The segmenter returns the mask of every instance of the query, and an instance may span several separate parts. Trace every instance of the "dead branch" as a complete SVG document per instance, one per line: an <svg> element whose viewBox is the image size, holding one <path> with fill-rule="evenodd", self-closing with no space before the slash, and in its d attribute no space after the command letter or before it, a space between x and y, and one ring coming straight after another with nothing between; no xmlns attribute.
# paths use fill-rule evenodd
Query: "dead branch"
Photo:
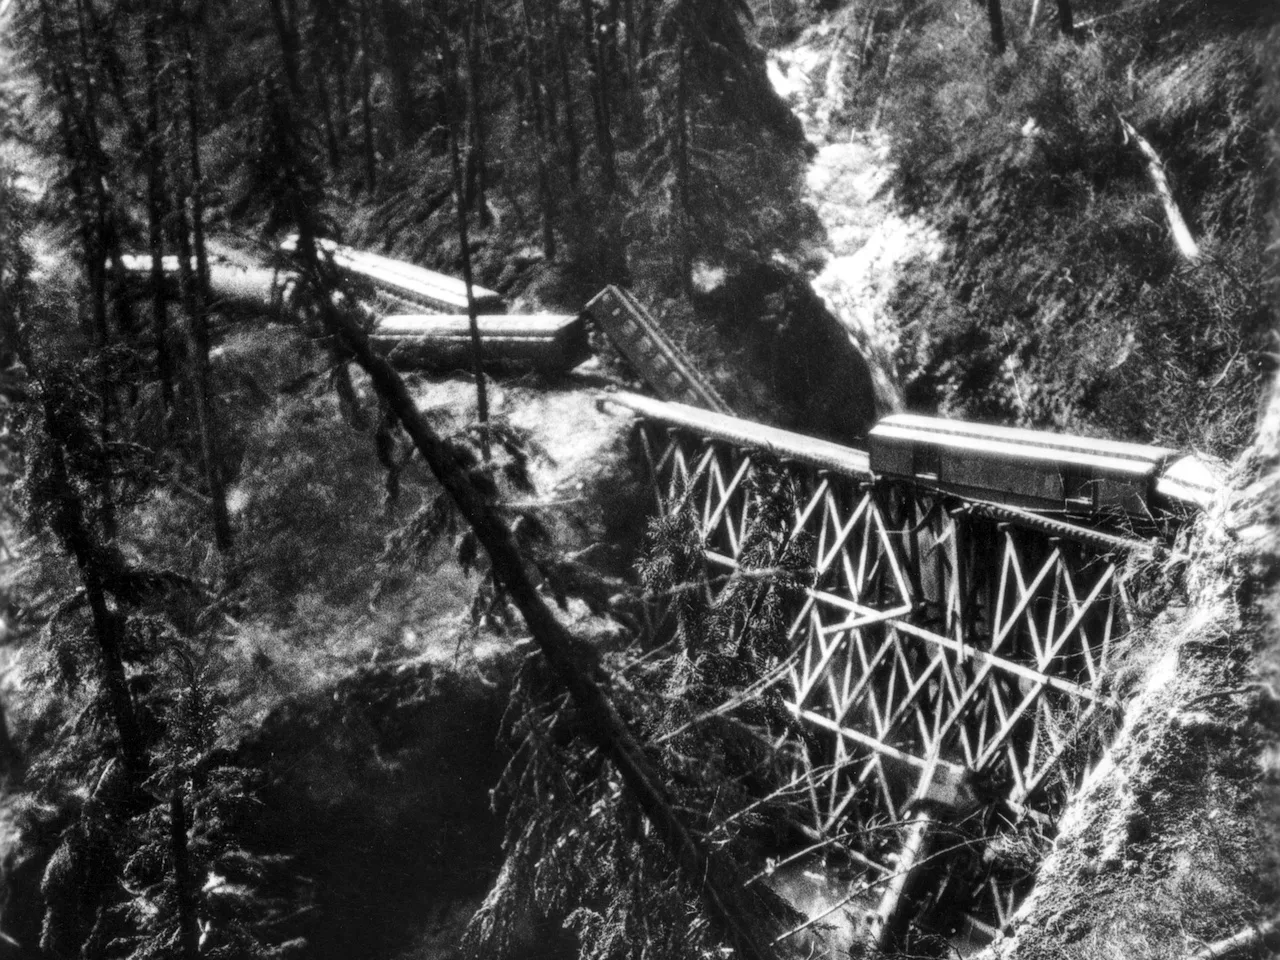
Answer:
<svg viewBox="0 0 1280 960"><path fill-rule="evenodd" d="M1148 175L1161 202L1177 249L1186 261L1195 262L1199 257L1200 251L1174 199L1162 161L1154 149L1123 116L1117 115L1127 142L1131 140L1146 159Z"/></svg>

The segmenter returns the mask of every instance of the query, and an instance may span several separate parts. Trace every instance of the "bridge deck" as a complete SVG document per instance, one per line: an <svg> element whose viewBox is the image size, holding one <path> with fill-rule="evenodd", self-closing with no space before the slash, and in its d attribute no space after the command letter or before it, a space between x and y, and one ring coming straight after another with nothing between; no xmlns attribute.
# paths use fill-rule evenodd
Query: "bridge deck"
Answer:
<svg viewBox="0 0 1280 960"><path fill-rule="evenodd" d="M990 484L977 493L948 489L913 459L896 473L873 470L869 453L696 407L623 393L605 399L639 415L639 434L661 513L690 512L707 567L706 600L714 606L724 583L747 577L765 585L783 550L801 550L803 586L783 598L787 650L766 680L807 733L795 751L797 782L807 785L806 828L815 840L841 838L855 862L872 865L863 883L868 892L888 876L912 875L922 845L956 831L973 831L963 847L983 856L934 851L938 863L912 882L944 885L932 891L991 934L1005 927L1033 884L1033 875L1000 859L1001 845L1047 846L1072 791L1105 748L1123 713L1112 678L1120 651L1140 638L1132 592L1144 582L1136 573L1161 545L1099 530L1100 514L1076 519L1022 508ZM1142 476L1162 467L1172 452L1031 433L1000 435L998 453L1016 459L1020 440L1055 479L1096 448L1149 463ZM913 901L895 881L867 919L881 947L894 942ZM678 615L659 598L652 613L656 641L678 627ZM949 437L971 425L945 423L937 429ZM957 457L973 452L957 442Z"/></svg>
<svg viewBox="0 0 1280 960"><path fill-rule="evenodd" d="M805 463L822 470L831 470L845 475L872 479L868 454L863 451L736 417L683 404L658 400L631 393L609 394L608 401L630 409L651 420L673 427L688 429L710 439L720 440L741 448L766 452L780 459Z"/></svg>

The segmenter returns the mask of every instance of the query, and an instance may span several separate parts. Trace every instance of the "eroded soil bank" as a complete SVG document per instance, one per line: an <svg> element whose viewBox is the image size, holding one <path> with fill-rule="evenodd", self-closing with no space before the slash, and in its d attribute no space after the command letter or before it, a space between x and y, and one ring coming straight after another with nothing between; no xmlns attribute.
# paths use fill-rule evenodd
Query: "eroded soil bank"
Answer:
<svg viewBox="0 0 1280 960"><path fill-rule="evenodd" d="M1040 869L1039 878L1013 929L992 946L994 957L1023 959L1122 957L1137 959L1202 956L1196 952L1275 919L1280 905L1280 701L1276 694L1280 677L1280 389L1274 389L1255 444L1236 462L1227 492L1185 534L1157 575L1176 587L1170 606L1134 639L1142 648L1130 680L1134 693L1112 748L1086 781L1060 823L1060 835ZM1230 957L1267 957L1279 945L1274 936L1247 942Z"/></svg>

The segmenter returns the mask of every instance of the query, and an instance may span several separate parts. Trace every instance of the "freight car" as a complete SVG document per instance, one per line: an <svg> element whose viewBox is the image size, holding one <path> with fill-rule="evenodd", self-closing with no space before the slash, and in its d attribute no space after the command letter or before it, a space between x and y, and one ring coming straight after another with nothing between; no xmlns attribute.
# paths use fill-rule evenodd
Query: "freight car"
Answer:
<svg viewBox="0 0 1280 960"><path fill-rule="evenodd" d="M318 242L319 248L330 256L334 265L344 272L369 282L375 288L401 300L438 313L449 314L468 313L468 303L465 283L458 279L417 266L322 239ZM489 315L506 313L506 305L501 294L473 284L472 293L478 313ZM291 235L280 245L283 252L296 252L297 235Z"/></svg>
<svg viewBox="0 0 1280 960"><path fill-rule="evenodd" d="M1218 483L1209 469L1193 457L1182 457L1174 449L903 414L885 417L869 432L870 471L880 476L906 479L969 499L994 502L1035 511L1085 517L1113 515L1152 516L1159 508L1177 504L1204 506L1212 497Z"/></svg>

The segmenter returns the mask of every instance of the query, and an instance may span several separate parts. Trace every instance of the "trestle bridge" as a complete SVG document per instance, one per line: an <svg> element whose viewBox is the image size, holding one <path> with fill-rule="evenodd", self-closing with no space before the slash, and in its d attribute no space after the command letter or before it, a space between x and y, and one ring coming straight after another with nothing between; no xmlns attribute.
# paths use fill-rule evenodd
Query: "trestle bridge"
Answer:
<svg viewBox="0 0 1280 960"><path fill-rule="evenodd" d="M919 476L907 475L874 433L871 454L713 412L635 395L614 395L610 401L634 411L659 514L692 509L703 541L709 596L737 572L760 510L760 490L783 474L796 494L785 539L805 546L812 576L788 624L791 656L775 680L787 707L807 733L808 749L799 750L795 782L805 787L808 833L816 843L836 838L862 869L869 932L882 946L895 942L910 919L925 912L981 941L1008 927L1073 791L1123 719L1112 667L1135 631L1135 587L1144 568L1166 551L1154 524L1145 540L1106 527L1119 518L1071 503L1073 476L1103 449L1123 471L1125 454L1134 468L1122 482L1097 475L1083 484L1141 497L1154 513L1201 499L1209 488L1175 481L1189 466L1169 467L1171 451L1087 441L1064 441L1095 450L1064 456L1062 438L1021 431L980 430L987 437L927 455L908 449L908 468L933 468ZM1022 469L1057 490L1057 510L1010 505L1008 469L1000 435L1024 443ZM999 502L946 485L946 456L984 464ZM919 423L919 418L888 418L876 432L888 433L895 420Z"/></svg>
<svg viewBox="0 0 1280 960"><path fill-rule="evenodd" d="M1136 607L1144 570L1160 559L1180 521L1211 500L1217 486L1202 465L1171 450L908 416L887 417L873 429L866 452L739 419L630 293L610 286L575 316L509 317L499 295L483 290L480 328L487 357L564 371L588 356L587 319L609 339L660 398L613 392L603 399L634 412L658 512L694 511L706 563L708 596L744 570L743 552L762 516L761 489L785 477L795 501L781 538L806 550L810 578L790 615L787 637L792 652L772 681L803 734L793 778L805 794L803 831L816 846L835 841L859 870L867 933L880 946L894 944L913 918L988 939L1009 926L1071 796L1123 720L1115 666L1140 635ZM394 360L453 363L467 350L466 291L452 278L330 244L335 264L373 284L394 310L417 309L419 314L385 317L372 333ZM229 299L278 303L289 278L264 270L227 270L212 277ZM128 272L148 274L149 257L123 263Z"/></svg>

